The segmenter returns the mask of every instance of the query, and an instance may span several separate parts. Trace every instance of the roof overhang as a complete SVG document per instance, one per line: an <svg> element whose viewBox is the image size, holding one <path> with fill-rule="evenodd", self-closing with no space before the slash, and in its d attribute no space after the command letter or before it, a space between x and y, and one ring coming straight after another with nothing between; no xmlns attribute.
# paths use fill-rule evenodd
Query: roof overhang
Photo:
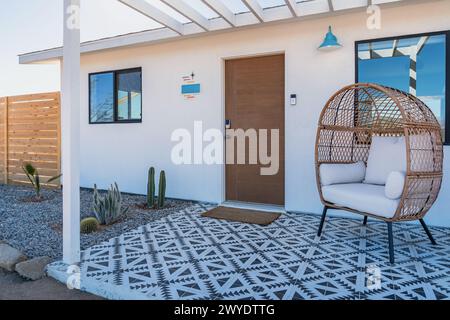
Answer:
<svg viewBox="0 0 450 320"><path fill-rule="evenodd" d="M206 19L193 9L189 7L182 0L161 0L190 20L190 22L182 24L144 0L118 0L131 8L163 25L161 28L149 30L106 38L82 43L80 49L82 54L98 52L106 50L141 46L173 41L195 37L199 37L251 28L255 28L272 24L286 23L304 20L321 18L357 12L365 11L370 4L378 4L384 7L390 7L444 0L350 0L352 6L338 9L332 0L317 0L298 2L294 0L284 0L284 5L268 8L262 8L256 0L242 2L249 8L248 12L235 14L226 7L221 0L201 0L218 14L218 18ZM58 62L62 56L62 47L58 47L19 55L19 64L44 63Z"/></svg>

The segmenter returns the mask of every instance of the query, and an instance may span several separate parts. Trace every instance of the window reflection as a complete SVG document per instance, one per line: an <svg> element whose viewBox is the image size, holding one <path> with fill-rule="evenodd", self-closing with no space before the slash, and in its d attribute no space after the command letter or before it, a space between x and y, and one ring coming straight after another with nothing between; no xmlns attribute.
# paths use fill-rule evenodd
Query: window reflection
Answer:
<svg viewBox="0 0 450 320"><path fill-rule="evenodd" d="M423 36L385 40L359 43L357 48L358 52L358 82L376 83L406 91L416 96L424 102L434 113L442 127L443 137L445 137L446 89L446 34Z"/></svg>

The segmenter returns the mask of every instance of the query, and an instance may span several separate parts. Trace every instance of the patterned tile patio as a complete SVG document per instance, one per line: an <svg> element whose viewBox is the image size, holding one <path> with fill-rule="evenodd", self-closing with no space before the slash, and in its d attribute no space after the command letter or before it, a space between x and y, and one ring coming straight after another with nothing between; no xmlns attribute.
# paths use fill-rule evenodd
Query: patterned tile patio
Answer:
<svg viewBox="0 0 450 320"><path fill-rule="evenodd" d="M139 299L367 299L450 299L450 229L431 228L438 245L433 247L420 226L408 224L394 224L396 253L396 264L392 266L388 261L386 224L369 220L368 227L362 226L362 221L342 218L328 218L321 238L315 237L320 217L315 215L287 213L269 227L222 221L201 217L201 213L213 207L205 204L200 204L86 250L82 255L81 275L88 288L103 288L103 292L93 292L118 299L134 298ZM380 286L368 288L367 283L371 276L381 276Z"/></svg>

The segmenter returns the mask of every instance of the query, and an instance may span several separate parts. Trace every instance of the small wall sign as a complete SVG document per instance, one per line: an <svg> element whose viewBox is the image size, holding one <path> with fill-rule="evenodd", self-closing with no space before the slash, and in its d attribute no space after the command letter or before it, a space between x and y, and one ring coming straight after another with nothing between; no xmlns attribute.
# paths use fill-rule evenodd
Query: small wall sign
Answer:
<svg viewBox="0 0 450 320"><path fill-rule="evenodd" d="M201 94L201 85L200 83L196 83L195 78L195 76L194 71L191 75L182 77L183 83L181 86L181 93L187 100L191 100L195 99L197 95Z"/></svg>

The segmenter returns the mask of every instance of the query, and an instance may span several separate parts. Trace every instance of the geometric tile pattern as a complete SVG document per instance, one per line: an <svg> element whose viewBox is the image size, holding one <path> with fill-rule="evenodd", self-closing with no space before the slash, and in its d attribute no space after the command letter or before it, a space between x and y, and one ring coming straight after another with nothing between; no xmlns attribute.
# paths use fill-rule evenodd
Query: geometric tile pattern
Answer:
<svg viewBox="0 0 450 320"><path fill-rule="evenodd" d="M450 230L445 228L430 228L438 244L433 246L420 226L404 223L393 224L396 260L395 266L389 263L386 224L369 219L368 226L363 226L360 220L332 217L327 218L321 239L316 236L320 220L318 215L286 213L268 227L201 217L202 213L214 206L205 204L197 204L192 207L90 248L82 253L81 273L84 279L116 289L120 292L133 292L146 299L159 300L207 300L326 299L450 299Z"/></svg>

